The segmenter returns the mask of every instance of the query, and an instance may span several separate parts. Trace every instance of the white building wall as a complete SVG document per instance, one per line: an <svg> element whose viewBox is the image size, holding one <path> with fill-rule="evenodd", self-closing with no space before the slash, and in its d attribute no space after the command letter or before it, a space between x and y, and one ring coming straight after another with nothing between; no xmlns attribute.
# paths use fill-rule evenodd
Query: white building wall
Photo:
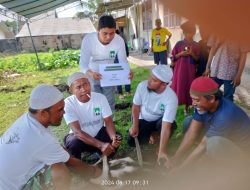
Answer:
<svg viewBox="0 0 250 190"><path fill-rule="evenodd" d="M1 29L0 31L0 39L5 39L6 38L5 34Z"/></svg>
<svg viewBox="0 0 250 190"><path fill-rule="evenodd" d="M160 18L162 21L162 26L168 28L171 33L172 33L172 37L170 41L172 48L180 39L181 41L184 37L182 31L179 26L180 26L180 24L186 21L186 20L187 19L178 17L173 11L171 11L161 3L163 1L159 0L151 0L151 7L147 7L146 14L148 17L150 14L150 18L146 18L145 13L145 8L143 3L144 1L143 0L141 5L136 5L140 7L135 12L135 6L131 7L128 11L129 25L129 38L128 38L132 45L133 48L137 50L145 45L145 43L148 43L151 48L151 33L153 28L155 28L155 19ZM197 33L194 37L194 40L197 41L201 38L199 38L198 30ZM136 34L136 38L140 37L140 39L132 39L132 34ZM150 23L150 27L146 26ZM140 45L141 47L138 46Z"/></svg>

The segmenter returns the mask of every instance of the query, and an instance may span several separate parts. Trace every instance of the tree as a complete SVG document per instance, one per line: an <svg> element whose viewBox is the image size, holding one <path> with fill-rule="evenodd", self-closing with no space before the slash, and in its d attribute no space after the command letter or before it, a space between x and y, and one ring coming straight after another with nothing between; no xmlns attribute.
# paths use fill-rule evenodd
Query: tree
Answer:
<svg viewBox="0 0 250 190"><path fill-rule="evenodd" d="M92 12L90 13L95 14L96 11L98 7L98 5L103 1L99 0L84 0L86 1L81 1L82 6L87 8L89 12Z"/></svg>
<svg viewBox="0 0 250 190"><path fill-rule="evenodd" d="M87 10L83 11L80 11L75 14L75 17L82 19L83 18L90 18L93 22L97 17L97 15L95 13L99 5L102 1L100 0L83 0L85 1L80 1L81 3L82 8Z"/></svg>
<svg viewBox="0 0 250 190"><path fill-rule="evenodd" d="M15 35L17 30L17 25L16 21L11 21L7 20L5 21L4 22L4 23L10 31L12 31Z"/></svg>
<svg viewBox="0 0 250 190"><path fill-rule="evenodd" d="M75 17L82 19L83 18L89 18L93 15L88 11L84 11L82 12L77 12L75 15Z"/></svg>

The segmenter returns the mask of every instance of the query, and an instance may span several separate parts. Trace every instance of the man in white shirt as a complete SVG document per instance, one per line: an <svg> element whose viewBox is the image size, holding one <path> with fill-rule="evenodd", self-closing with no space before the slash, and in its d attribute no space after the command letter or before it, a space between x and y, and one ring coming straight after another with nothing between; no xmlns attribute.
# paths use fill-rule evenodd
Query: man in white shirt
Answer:
<svg viewBox="0 0 250 190"><path fill-rule="evenodd" d="M81 159L81 155L85 152L96 152L101 153L108 156L116 150L119 146L121 142L121 136L116 135L115 127L113 123L112 116L112 112L105 96L99 93L91 92L90 84L86 75L80 72L76 72L68 77L68 86L70 87L70 91L73 95L65 99L65 112L64 117L67 124L70 128L70 132L64 139L65 146L76 158ZM105 122L105 128L103 125Z"/></svg>
<svg viewBox="0 0 250 190"><path fill-rule="evenodd" d="M98 28L98 32L94 32L89 34L84 37L82 43L81 47L80 66L81 72L90 76L89 80L90 80L92 87L93 91L96 92L101 93L105 95L113 112L115 109L115 101L114 88L113 86L107 87L100 87L100 80L102 76L99 72L99 64L113 64L116 56L118 57L119 63L127 63L128 65L127 59L124 40L120 36L115 33L116 29L116 23L114 19L111 15L104 15L99 19ZM130 72L129 78L132 79L132 72Z"/></svg>
<svg viewBox="0 0 250 190"><path fill-rule="evenodd" d="M134 137L138 137L139 142L143 144L148 143L151 135L154 131L161 131L160 138L160 144L158 156L159 163L162 159L165 163L165 167L169 167L169 158L167 154L167 144L172 131L176 127L175 120L176 113L178 105L178 100L176 95L174 91L170 88L169 84L172 78L173 74L171 68L167 65L159 65L154 67L151 75L147 81L143 81L138 85L134 96L132 110L133 124L129 132L128 143L130 146L134 146Z"/></svg>
<svg viewBox="0 0 250 190"><path fill-rule="evenodd" d="M68 167L74 169L83 175L87 175L90 171L92 176L100 170L82 163L77 159L69 155L59 143L57 139L53 135L48 127L51 125L58 126L60 125L64 112L64 104L63 95L59 90L52 86L43 84L33 89L30 96L29 105L29 112L24 114L19 118L16 121L0 138L0 189L7 190L17 190L22 189L27 186L29 179L33 178L38 172L45 168L47 172L51 172L52 182L56 189L70 189L70 173Z"/></svg>

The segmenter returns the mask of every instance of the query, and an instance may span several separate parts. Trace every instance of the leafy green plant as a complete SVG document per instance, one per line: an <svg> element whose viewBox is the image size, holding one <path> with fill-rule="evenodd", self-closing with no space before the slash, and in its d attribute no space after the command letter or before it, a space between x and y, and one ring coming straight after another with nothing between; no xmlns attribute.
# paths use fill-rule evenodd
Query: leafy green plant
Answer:
<svg viewBox="0 0 250 190"><path fill-rule="evenodd" d="M51 51L52 56L49 62L43 63L43 66L45 70L48 70L60 68L65 68L77 66L79 62L80 58L80 53L79 51L67 50L61 50L57 52Z"/></svg>
<svg viewBox="0 0 250 190"><path fill-rule="evenodd" d="M39 60L42 66L42 70L49 70L61 68L65 68L74 67L78 65L80 58L80 51L78 50L63 50L55 52L52 48L48 53L38 53ZM15 72L22 73L34 71L39 70L36 57L35 54L21 54L13 56L5 57L0 58L0 71Z"/></svg>

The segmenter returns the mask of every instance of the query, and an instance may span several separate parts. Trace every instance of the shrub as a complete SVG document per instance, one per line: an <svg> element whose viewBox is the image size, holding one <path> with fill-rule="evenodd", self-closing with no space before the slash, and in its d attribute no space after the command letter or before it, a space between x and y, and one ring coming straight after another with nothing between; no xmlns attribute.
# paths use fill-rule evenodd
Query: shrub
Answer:
<svg viewBox="0 0 250 190"><path fill-rule="evenodd" d="M48 70L62 68L74 67L78 65L80 58L80 51L78 50L63 50L56 52L53 51L55 50L50 50L49 53L38 53L39 60L41 64L42 70ZM37 62L36 56L33 52L32 54L20 54L18 55L1 58L0 59L0 71L2 72L6 71L19 72L17 73L29 72L34 71L39 69Z"/></svg>

